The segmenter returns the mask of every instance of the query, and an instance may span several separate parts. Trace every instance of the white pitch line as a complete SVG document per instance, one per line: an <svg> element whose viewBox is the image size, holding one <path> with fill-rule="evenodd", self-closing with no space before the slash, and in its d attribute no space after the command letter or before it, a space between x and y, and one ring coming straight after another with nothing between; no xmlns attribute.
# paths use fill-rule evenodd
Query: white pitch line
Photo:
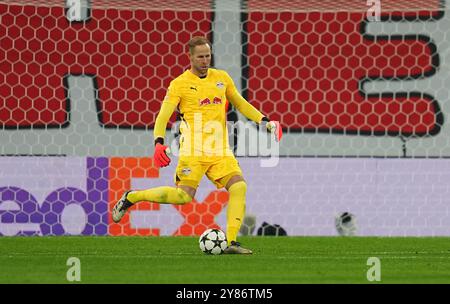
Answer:
<svg viewBox="0 0 450 304"><path fill-rule="evenodd" d="M34 253L31 255L24 254L6 255L0 255L0 259L3 258L32 258L33 256L46 257L61 258L65 258L69 256L76 256L80 258L117 258L124 257L121 255L108 255L86 254L75 253L67 254L61 255L63 254L38 253ZM284 259L315 260L352 260L365 258L369 256L375 256L369 254L365 256L344 256L340 257L320 256L297 256L293 258L282 256L284 257L272 257L275 259ZM128 255L128 257L133 258L139 258L143 259L150 258L159 258L163 257L172 258L185 258L188 256L195 257L202 256L209 257L209 255L204 255L200 252L198 255L185 253L178 253L180 254L160 255L161 254L153 255ZM383 260L390 259L450 259L450 255L448 256L433 256L415 255L413 256L383 256L378 258Z"/></svg>

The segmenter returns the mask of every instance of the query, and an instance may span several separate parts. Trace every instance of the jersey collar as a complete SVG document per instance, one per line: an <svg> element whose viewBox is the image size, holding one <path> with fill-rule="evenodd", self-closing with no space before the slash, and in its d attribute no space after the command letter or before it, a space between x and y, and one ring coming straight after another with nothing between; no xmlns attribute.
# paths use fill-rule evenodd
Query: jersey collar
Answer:
<svg viewBox="0 0 450 304"><path fill-rule="evenodd" d="M187 70L187 72L190 78L197 79L195 80L200 80L207 79L210 73L210 69L208 67L208 71L207 74L204 78L200 78L200 77L194 74L190 71L190 69Z"/></svg>

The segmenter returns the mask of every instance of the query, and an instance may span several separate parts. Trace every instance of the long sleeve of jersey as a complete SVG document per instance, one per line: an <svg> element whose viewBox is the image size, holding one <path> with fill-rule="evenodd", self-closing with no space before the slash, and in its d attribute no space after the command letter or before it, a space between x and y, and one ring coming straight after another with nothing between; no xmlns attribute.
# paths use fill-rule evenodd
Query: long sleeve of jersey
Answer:
<svg viewBox="0 0 450 304"><path fill-rule="evenodd" d="M245 100L237 90L232 79L227 75L229 79L227 87L226 96L230 103L236 107L236 109L249 119L259 124L264 116L260 111L258 111L255 107Z"/></svg>
<svg viewBox="0 0 450 304"><path fill-rule="evenodd" d="M235 106L237 110L243 114L244 116L253 121L260 124L262 117L263 119L264 115L248 102L236 91L234 94L227 95L227 97L231 104Z"/></svg>
<svg viewBox="0 0 450 304"><path fill-rule="evenodd" d="M167 124L169 120L176 108L180 101L180 97L177 93L173 86L169 86L169 88L166 97L165 97L160 110L156 119L154 130L154 139L159 137L164 139L166 131Z"/></svg>
<svg viewBox="0 0 450 304"><path fill-rule="evenodd" d="M166 130L167 124L174 111L176 107L176 106L170 103L166 103L164 102L161 107L160 111L156 119L154 130L154 139L160 137L164 139L165 137Z"/></svg>

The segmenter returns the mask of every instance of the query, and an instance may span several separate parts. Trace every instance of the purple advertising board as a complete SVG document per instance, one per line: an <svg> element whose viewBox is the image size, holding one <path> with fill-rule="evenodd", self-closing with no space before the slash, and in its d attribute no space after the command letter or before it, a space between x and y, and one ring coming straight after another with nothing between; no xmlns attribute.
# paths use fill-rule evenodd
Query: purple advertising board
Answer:
<svg viewBox="0 0 450 304"><path fill-rule="evenodd" d="M275 167L262 167L260 158L238 158L248 185L247 189L246 216L254 218L255 224L251 234L255 235L264 222L274 225L279 224L290 236L315 235L333 236L338 234L334 225L335 216L342 212L349 212L355 215L357 222L357 235L366 236L446 236L450 234L450 159L390 159L360 158L344 159L322 158L281 158ZM0 157L0 236L27 235L109 235L110 220L108 207L115 202L109 201L110 181L109 158L55 157ZM131 228L157 228L161 235L174 235L178 228L185 223L185 217L172 205L160 205L159 208L130 210L129 224ZM159 170L159 176L148 178L131 177L131 189L143 189L164 185L173 185L173 173L178 160L174 159L169 167ZM204 177L196 194L197 204L201 204L216 188ZM226 229L226 207L215 216L215 223Z"/></svg>
<svg viewBox="0 0 450 304"><path fill-rule="evenodd" d="M26 157L1 157L0 162L0 235L68 235L72 234L91 235L106 235L108 231L108 158Z"/></svg>

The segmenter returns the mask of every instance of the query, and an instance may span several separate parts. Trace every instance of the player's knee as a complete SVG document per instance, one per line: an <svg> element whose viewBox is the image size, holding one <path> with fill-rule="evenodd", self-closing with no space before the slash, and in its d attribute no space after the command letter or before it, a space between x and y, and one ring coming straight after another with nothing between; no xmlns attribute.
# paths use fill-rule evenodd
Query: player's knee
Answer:
<svg viewBox="0 0 450 304"><path fill-rule="evenodd" d="M247 185L245 181L241 180L241 181L236 182L231 185L228 190L230 192L242 193L245 194L247 190Z"/></svg>
<svg viewBox="0 0 450 304"><path fill-rule="evenodd" d="M177 204L185 204L191 202L193 198L186 192L182 189L181 188L177 188L178 196L177 200Z"/></svg>

